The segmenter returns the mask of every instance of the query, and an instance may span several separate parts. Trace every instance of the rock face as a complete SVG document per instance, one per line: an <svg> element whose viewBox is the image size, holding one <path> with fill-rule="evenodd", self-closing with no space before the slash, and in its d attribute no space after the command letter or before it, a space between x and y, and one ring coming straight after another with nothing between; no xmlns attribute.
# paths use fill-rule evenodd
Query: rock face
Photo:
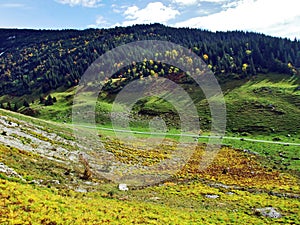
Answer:
<svg viewBox="0 0 300 225"><path fill-rule="evenodd" d="M9 177L14 177L19 178L23 180L22 176L21 176L15 171L11 168L10 168L4 164L0 162L0 173L3 173Z"/></svg>
<svg viewBox="0 0 300 225"><path fill-rule="evenodd" d="M11 146L15 148L21 149L27 152L31 152L42 156L48 159L58 162L65 163L67 159L72 162L78 163L79 151L84 151L88 150L88 146L83 145L73 140L65 138L65 135L61 135L62 132L55 132L54 130L50 130L45 127L38 125L34 125L27 122L21 120L13 119L14 122L11 122L11 118L7 116L0 116L0 143L6 146Z"/></svg>
<svg viewBox="0 0 300 225"><path fill-rule="evenodd" d="M265 208L261 208L255 209L255 213L259 215L260 215L271 218L280 218L283 216L272 207L267 207Z"/></svg>

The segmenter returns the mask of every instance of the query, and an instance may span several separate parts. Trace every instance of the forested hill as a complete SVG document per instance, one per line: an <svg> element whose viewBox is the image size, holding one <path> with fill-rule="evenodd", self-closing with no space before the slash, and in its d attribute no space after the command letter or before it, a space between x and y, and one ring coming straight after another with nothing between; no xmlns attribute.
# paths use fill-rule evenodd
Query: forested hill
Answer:
<svg viewBox="0 0 300 225"><path fill-rule="evenodd" d="M44 93L62 86L69 87L76 85L84 72L92 62L105 52L119 45L139 40L161 40L170 41L188 48L204 59L219 78L237 79L259 73L277 72L289 75L295 74L300 66L300 42L296 40L292 41L287 39L277 38L255 33L243 32L219 32L215 33L197 29L178 28L172 28L157 24L150 25L138 25L124 28L118 27L110 29L66 30L59 31L43 30L32 30L0 29L0 95L8 94L13 95L35 94ZM147 76L153 74L164 76L177 71L158 67L152 67L135 74L130 69L130 75L123 71L123 76L131 76L135 78L141 76Z"/></svg>

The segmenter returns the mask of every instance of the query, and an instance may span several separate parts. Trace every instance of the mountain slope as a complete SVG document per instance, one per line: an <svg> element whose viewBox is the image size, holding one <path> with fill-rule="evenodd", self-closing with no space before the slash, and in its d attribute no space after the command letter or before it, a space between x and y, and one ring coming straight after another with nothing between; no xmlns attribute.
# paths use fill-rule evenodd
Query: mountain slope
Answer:
<svg viewBox="0 0 300 225"><path fill-rule="evenodd" d="M168 180L150 187L138 188L131 187L128 192L119 191L116 184L97 176L91 165L92 176L85 177L85 165L78 158L79 153L85 151L83 146L78 143L74 137L70 126L48 122L6 111L0 110L0 128L1 132L0 141L0 203L0 223L16 224L20 223L45 224L93 224L98 223L105 224L154 223L158 224L165 223L183 224L198 223L239 224L243 223L256 224L261 223L266 224L299 223L300 192L299 187L299 178L286 172L270 168L268 165L263 166L258 162L264 159L259 156L227 147L223 147L212 164L200 174L197 169L203 153L203 145L199 145L190 160L183 169ZM113 136L100 132L101 139L108 150L113 153L126 163L138 157L142 160L148 157L141 151L142 143L136 143L117 141ZM270 206L282 215L278 218L268 218L261 215L258 210ZM125 158L119 151L122 146L130 149ZM155 163L157 158L153 154L150 163ZM167 140L168 143L177 141ZM165 147L160 150L165 152Z"/></svg>
<svg viewBox="0 0 300 225"><path fill-rule="evenodd" d="M190 49L203 59L222 81L225 77L246 77L262 72L275 72L289 74L297 73L296 68L300 67L300 44L297 40L293 41L286 39L275 38L255 33L233 32L219 32L215 33L194 29L179 29L167 27L159 24L139 25L125 28L119 27L112 29L90 30L78 31L74 30L54 31L16 30L0 29L0 95L6 94L19 95L29 94L33 98L38 95L60 87L70 87L75 85L91 63L104 53L120 45L139 40L160 40L173 42ZM156 72L161 76L167 76L170 67L166 67ZM120 73L127 77L136 75L121 70ZM149 76L149 72L143 70L143 77ZM137 69L137 73L142 70Z"/></svg>
<svg viewBox="0 0 300 225"><path fill-rule="evenodd" d="M275 142L299 143L300 117L300 81L297 69L300 65L300 42L270 37L260 34L239 32L215 33L194 29L176 29L157 24L110 29L78 31L74 30L46 31L0 29L0 104L0 129L0 224L11 224L147 224L299 224L300 211L299 147ZM97 83L83 84L84 94L78 103L72 103L80 77L94 60L109 50L129 42L149 39L171 41L188 48L199 56L217 76L224 94L227 108L227 136L235 136L229 139L223 138L223 145L217 155L205 170L198 171L206 151L205 136L211 125L210 109L202 91L197 84L178 68L148 59L124 67L117 65L119 71L107 80L102 92L98 96L96 107L96 128L80 124L72 125L72 107L92 105L96 94L93 90ZM122 139L109 129L112 125L110 113L115 99L122 87L134 80L145 81L165 77L175 82L190 95L198 111L201 130L204 134L184 166L167 179L140 186L128 185L129 191L122 191L111 175L124 176L133 174L125 168L147 168L174 157L178 163L177 153L178 138L171 135L180 129L180 120L174 107L168 102L153 96L141 99L135 104L130 115L132 133L120 132ZM159 136L150 137L144 132L149 130L148 124L158 116L165 120L169 136L163 139ZM188 137L180 146L187 152L193 148L194 138ZM95 135L90 139L79 140L75 137L82 132ZM269 141L273 143L249 142L247 136ZM160 53L174 58L178 51ZM104 152L106 156L114 156L115 162L101 156ZM157 176L164 177L164 170L159 170ZM123 105L117 105L120 112L124 110Z"/></svg>
<svg viewBox="0 0 300 225"><path fill-rule="evenodd" d="M196 29L176 29L157 24L150 25L139 25L125 28L103 29L51 31L22 30L4 29L0 30L0 96L0 107L33 116L63 122L70 122L72 101L75 89L85 71L93 61L103 54L112 49L123 44L140 40L162 40L174 42L188 48L199 56L215 74L224 92L227 106L227 118L228 122L227 131L237 133L251 134L255 133L296 134L299 130L299 77L297 69L300 65L300 45L299 41L271 37L260 34L239 32L220 32L214 33ZM201 130L209 130L211 123L210 112L202 91L185 72L173 66L147 59L123 67L120 60L119 71L106 81L97 106L96 119L97 123L109 126L111 122L109 114L115 97L123 87L132 81L163 77L171 80L182 86L192 98L199 111ZM133 112L134 126L144 126L148 124L147 119L157 115L164 117L170 129L179 127L179 117L170 106L162 102L151 98L147 100L143 99L136 104ZM175 50L171 52L160 52L169 57L175 57L179 53ZM98 83L86 84L88 90ZM133 53L127 52L127 56ZM184 60L184 55L180 57Z"/></svg>

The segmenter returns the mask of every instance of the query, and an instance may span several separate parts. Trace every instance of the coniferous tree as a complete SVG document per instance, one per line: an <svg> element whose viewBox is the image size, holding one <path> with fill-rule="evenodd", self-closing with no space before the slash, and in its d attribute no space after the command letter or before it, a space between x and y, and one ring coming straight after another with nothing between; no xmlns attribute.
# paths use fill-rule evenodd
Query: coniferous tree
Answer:
<svg viewBox="0 0 300 225"><path fill-rule="evenodd" d="M18 106L16 102L14 105L13 111L16 112L18 111Z"/></svg>
<svg viewBox="0 0 300 225"><path fill-rule="evenodd" d="M40 100L39 104L45 104L45 98L41 96L40 95Z"/></svg>
<svg viewBox="0 0 300 225"><path fill-rule="evenodd" d="M51 95L49 95L46 100L45 102L45 106L48 106L53 105L53 99Z"/></svg>
<svg viewBox="0 0 300 225"><path fill-rule="evenodd" d="M28 102L25 100L24 99L23 106L27 108L28 107L30 106Z"/></svg>
<svg viewBox="0 0 300 225"><path fill-rule="evenodd" d="M5 109L9 110L12 110L11 103L9 102L7 102L7 108Z"/></svg>

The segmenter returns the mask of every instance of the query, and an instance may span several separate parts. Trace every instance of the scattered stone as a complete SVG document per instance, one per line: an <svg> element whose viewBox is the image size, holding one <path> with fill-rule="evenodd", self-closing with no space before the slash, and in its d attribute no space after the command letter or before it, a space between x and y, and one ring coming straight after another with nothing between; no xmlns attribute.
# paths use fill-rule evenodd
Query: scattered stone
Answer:
<svg viewBox="0 0 300 225"><path fill-rule="evenodd" d="M60 184L60 181L58 180L51 180L50 183L58 185Z"/></svg>
<svg viewBox="0 0 300 225"><path fill-rule="evenodd" d="M87 193L87 190L79 187L80 188L78 188L73 191L77 192L82 193Z"/></svg>
<svg viewBox="0 0 300 225"><path fill-rule="evenodd" d="M289 158L283 154L281 151L279 154L280 157L285 158ZM284 160L284 159L283 158L283 160Z"/></svg>
<svg viewBox="0 0 300 225"><path fill-rule="evenodd" d="M221 196L217 195L205 195L206 198L215 199L219 198Z"/></svg>
<svg viewBox="0 0 300 225"><path fill-rule="evenodd" d="M230 195L234 195L234 193L232 192L228 192L225 194Z"/></svg>
<svg viewBox="0 0 300 225"><path fill-rule="evenodd" d="M85 182L83 182L83 184L91 186L97 186L99 183L87 181Z"/></svg>
<svg viewBox="0 0 300 225"><path fill-rule="evenodd" d="M129 190L127 186L127 184L119 184L118 189L122 191L128 191Z"/></svg>
<svg viewBox="0 0 300 225"><path fill-rule="evenodd" d="M161 199L158 197L151 197L150 200L156 201Z"/></svg>
<svg viewBox="0 0 300 225"><path fill-rule="evenodd" d="M280 218L283 216L272 207L267 207L265 208L261 208L255 209L255 213L259 215L260 215L271 218Z"/></svg>
<svg viewBox="0 0 300 225"><path fill-rule="evenodd" d="M257 152L246 149L244 149L243 152L254 155L259 155L259 153Z"/></svg>
<svg viewBox="0 0 300 225"><path fill-rule="evenodd" d="M41 185L43 182L42 178L41 180L33 180L28 183L31 184Z"/></svg>
<svg viewBox="0 0 300 225"><path fill-rule="evenodd" d="M219 183L215 183L210 185L211 187L220 188L229 189L230 187L230 186L223 184Z"/></svg>

